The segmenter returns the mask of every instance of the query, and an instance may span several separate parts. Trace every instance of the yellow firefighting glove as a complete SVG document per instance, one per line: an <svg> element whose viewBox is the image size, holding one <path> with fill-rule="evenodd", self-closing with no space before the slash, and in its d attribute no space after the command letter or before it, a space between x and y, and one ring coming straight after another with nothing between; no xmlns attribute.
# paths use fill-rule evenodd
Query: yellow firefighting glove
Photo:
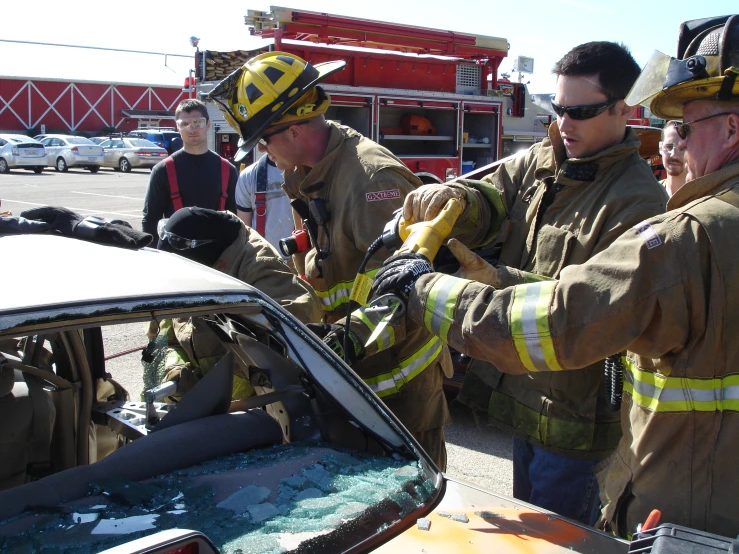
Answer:
<svg viewBox="0 0 739 554"><path fill-rule="evenodd" d="M456 239L450 239L447 244L448 248L459 262L461 267L453 276L478 282L498 288L501 288L501 282L498 274L498 270L478 255L473 252Z"/></svg>
<svg viewBox="0 0 739 554"><path fill-rule="evenodd" d="M416 222L433 220L445 206L448 200L454 198L459 200L462 204L463 210L467 205L465 192L461 188L457 188L448 184L428 184L420 187L408 194L405 199L403 209L403 218L408 221L412 220Z"/></svg>

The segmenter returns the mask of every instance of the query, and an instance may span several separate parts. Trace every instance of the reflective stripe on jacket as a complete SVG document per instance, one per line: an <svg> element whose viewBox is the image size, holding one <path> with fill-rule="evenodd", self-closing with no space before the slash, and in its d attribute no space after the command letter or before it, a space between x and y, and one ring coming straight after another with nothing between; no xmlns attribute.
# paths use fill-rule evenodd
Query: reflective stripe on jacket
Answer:
<svg viewBox="0 0 739 554"><path fill-rule="evenodd" d="M291 199L299 199L308 202L312 199L324 199L330 214L327 235L322 228L318 228L318 242L306 255L304 273L321 300L328 322L334 322L346 315L345 309L356 273L371 243L381 235L386 222L391 220L394 211L402 207L405 196L423 183L403 163L388 150L351 129L329 121L330 133L326 154L313 168L300 167L284 173L286 192ZM367 265L369 271L378 269L392 253L382 247L371 259ZM331 253L323 260L318 260L315 246ZM300 268L300 259L295 264Z"/></svg>

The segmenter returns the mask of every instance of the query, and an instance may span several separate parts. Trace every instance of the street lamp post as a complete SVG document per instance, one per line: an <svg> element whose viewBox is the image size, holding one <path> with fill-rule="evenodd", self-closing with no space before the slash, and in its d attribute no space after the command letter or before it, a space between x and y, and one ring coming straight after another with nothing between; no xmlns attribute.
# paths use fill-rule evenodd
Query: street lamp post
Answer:
<svg viewBox="0 0 739 554"><path fill-rule="evenodd" d="M189 98L193 98L194 90L193 74L195 74L197 79L197 68L189 69L188 85L189 93ZM198 47L200 39L195 36L191 36L189 40L191 46L196 48L195 62L197 65L198 56L199 52L199 47Z"/></svg>

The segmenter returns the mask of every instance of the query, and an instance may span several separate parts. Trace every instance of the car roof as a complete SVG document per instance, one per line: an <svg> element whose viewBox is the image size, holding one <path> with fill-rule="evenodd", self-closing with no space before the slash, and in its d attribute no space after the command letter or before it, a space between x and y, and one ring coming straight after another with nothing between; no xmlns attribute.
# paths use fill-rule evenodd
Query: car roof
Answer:
<svg viewBox="0 0 739 554"><path fill-rule="evenodd" d="M135 250L97 244L76 239L46 234L0 236L0 249L5 255L10 270L4 271L3 289L13 293L0 295L0 331L23 324L25 318L36 321L41 317L55 319L74 318L84 314L87 307L98 305L118 305L136 303L145 310L165 309L169 302L177 298L199 296L211 302L213 296L236 295L231 301L251 301L263 295L251 286L221 272L179 256L149 248Z"/></svg>
<svg viewBox="0 0 739 554"><path fill-rule="evenodd" d="M21 140L24 142L37 143L40 142L31 137L25 135L11 134L0 134L0 138L7 140Z"/></svg>

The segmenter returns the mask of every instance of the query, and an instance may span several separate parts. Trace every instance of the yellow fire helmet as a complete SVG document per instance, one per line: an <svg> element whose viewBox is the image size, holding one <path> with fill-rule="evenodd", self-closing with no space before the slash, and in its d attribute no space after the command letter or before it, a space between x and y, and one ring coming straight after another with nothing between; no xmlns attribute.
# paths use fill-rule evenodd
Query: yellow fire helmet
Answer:
<svg viewBox="0 0 739 554"><path fill-rule="evenodd" d="M312 65L299 57L285 52L267 52L251 59L216 86L209 94L209 98L215 101L229 124L240 133L239 150L234 161L240 161L255 145L267 127L315 117L326 112L330 104L330 98L317 84L330 75L346 67L346 61L334 61Z"/></svg>
<svg viewBox="0 0 739 554"><path fill-rule="evenodd" d="M726 16L688 21L681 25L676 59L657 51L652 55L625 100L627 104L633 106L639 104L649 107L655 116L668 120L673 119L682 120L684 104L694 100L709 99L726 101L739 99L739 15Z"/></svg>

